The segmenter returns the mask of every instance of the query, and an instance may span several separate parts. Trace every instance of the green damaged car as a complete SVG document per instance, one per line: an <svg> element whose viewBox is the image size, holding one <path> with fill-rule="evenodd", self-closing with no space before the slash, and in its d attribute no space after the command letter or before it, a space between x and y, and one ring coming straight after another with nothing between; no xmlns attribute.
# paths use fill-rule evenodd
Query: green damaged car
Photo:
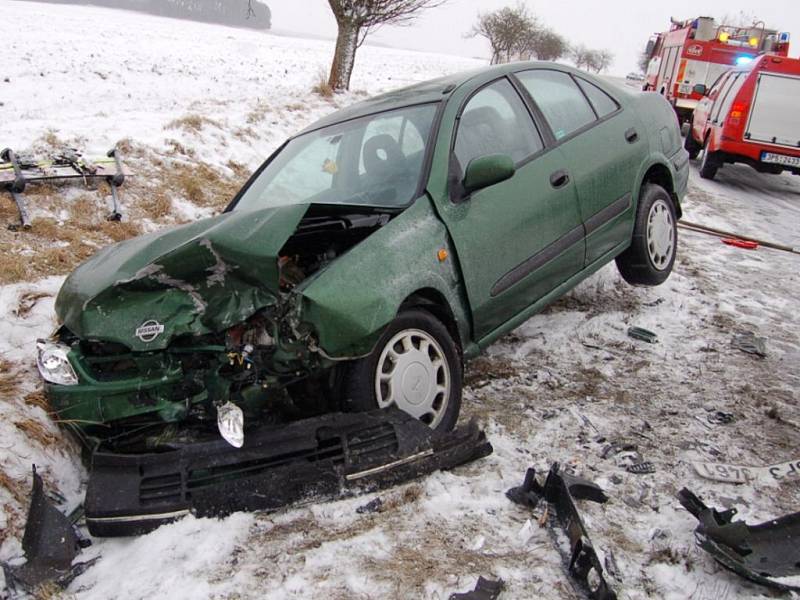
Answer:
<svg viewBox="0 0 800 600"><path fill-rule="evenodd" d="M463 363L614 258L624 278L633 284L656 285L668 278L677 252L676 224L688 178L688 155L682 147L675 114L661 96L627 91L579 71L547 63L516 63L452 76L385 94L334 113L284 143L251 178L221 215L126 241L100 251L68 276L55 302L60 327L51 339L39 341L38 366L57 416L92 448L102 443L117 450L144 451L220 434L236 446L248 424L279 423L330 411L359 411L394 405L440 431L454 427L460 410Z"/></svg>

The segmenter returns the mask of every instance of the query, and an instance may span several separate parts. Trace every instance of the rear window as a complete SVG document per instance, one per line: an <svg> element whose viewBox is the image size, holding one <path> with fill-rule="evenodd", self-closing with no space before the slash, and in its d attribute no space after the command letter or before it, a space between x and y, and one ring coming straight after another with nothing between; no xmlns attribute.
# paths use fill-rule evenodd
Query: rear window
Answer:
<svg viewBox="0 0 800 600"><path fill-rule="evenodd" d="M530 70L517 73L518 78L539 107L550 125L556 140L566 137L596 120L595 114L587 99L569 74L558 71L546 70Z"/></svg>
<svg viewBox="0 0 800 600"><path fill-rule="evenodd" d="M603 118L616 111L619 107L617 103L604 91L595 85L581 78L576 79L581 88L587 96L599 118Z"/></svg>

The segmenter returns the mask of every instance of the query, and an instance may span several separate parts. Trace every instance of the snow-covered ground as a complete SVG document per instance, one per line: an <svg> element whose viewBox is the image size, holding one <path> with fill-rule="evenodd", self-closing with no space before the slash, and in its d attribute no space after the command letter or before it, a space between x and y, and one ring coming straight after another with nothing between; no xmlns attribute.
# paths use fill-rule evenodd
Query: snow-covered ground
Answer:
<svg viewBox="0 0 800 600"><path fill-rule="evenodd" d="M519 484L529 465L543 473L557 460L604 487L611 499L606 505L580 504L600 554L612 552L620 569L622 598L716 599L770 597L770 593L727 572L693 544L695 520L678 505L674 494L686 485L713 506L737 506L741 517L755 523L797 510L800 492L797 479L780 484L734 485L703 480L691 469L692 460L759 466L797 459L800 442L800 318L797 313L799 256L765 249L746 251L725 246L717 239L681 230L679 260L669 282L655 289L629 288L610 265L551 307L500 341L468 369L463 418L478 417L496 450L490 458L381 493L385 510L368 515L355 512L375 496L294 508L272 514L236 514L222 520L188 518L136 539L96 540L81 558L102 557L66 591L77 598L446 598L452 592L472 589L479 574L507 581L506 598L575 599L554 546L534 514L508 502L504 490ZM224 173L234 163L252 170L288 135L322 115L363 96L480 64L460 58L365 46L357 58L352 93L329 101L309 92L330 59L333 44L87 7L71 7L0 0L0 38L6 51L0 67L0 145L25 150L53 135L98 153L125 138L149 161L183 160L191 169L202 162ZM62 279L59 275L0 287L0 560L18 560L31 462L38 465L49 487L66 497L65 509L79 503L86 477L74 447L63 438L41 405L33 359L33 340L51 332L53 299ZM684 218L800 247L800 177L760 175L745 167L725 167L715 183L701 180L693 167ZM638 452L657 467L653 475L628 474L622 456L601 457L612 442L636 444ZM732 336L745 330L767 338L768 357L762 360L730 347ZM169 207L187 219L208 210L183 197L171 197ZM656 331L660 342L650 346L625 335L631 324ZM134 216L146 190L133 188L126 197ZM733 415L733 422L718 425L708 418L719 410ZM32 209L45 217L53 210L34 195ZM149 229L167 223L150 216ZM22 233L7 243L26 244ZM31 241L30 253L43 251Z"/></svg>

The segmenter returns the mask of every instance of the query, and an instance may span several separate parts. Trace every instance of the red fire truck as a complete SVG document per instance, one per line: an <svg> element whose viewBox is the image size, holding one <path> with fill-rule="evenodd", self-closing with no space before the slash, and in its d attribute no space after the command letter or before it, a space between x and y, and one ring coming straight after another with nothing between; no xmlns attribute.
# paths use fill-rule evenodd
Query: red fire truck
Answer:
<svg viewBox="0 0 800 600"><path fill-rule="evenodd" d="M765 53L788 57L790 35L786 33L766 28L762 21L749 27L737 27L717 24L712 17L700 17L685 21L672 21L671 30L656 35L650 39L646 51L649 61L644 89L658 92L665 96L675 108L681 122L690 121L693 112L702 97L694 91L694 86L700 84L710 87L726 69L736 66L742 66L755 59L760 54Z"/></svg>

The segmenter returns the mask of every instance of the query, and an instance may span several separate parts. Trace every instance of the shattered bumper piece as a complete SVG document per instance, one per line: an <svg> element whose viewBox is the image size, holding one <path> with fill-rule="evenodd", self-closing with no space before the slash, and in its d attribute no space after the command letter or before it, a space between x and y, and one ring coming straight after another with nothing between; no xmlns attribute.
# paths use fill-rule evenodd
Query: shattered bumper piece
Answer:
<svg viewBox="0 0 800 600"><path fill-rule="evenodd" d="M20 566L2 565L4 572L7 586L11 592L22 590L32 592L42 585L51 582L63 588L92 564L93 561L72 565L73 561L82 547L88 545L88 541L81 539L69 519L57 509L44 493L43 482L33 466L33 485L27 521L22 541L22 547L27 561Z"/></svg>
<svg viewBox="0 0 800 600"><path fill-rule="evenodd" d="M496 581L487 579L480 575L473 591L461 593L454 593L450 595L449 600L496 600L500 595L503 590L505 585L502 579Z"/></svg>
<svg viewBox="0 0 800 600"><path fill-rule="evenodd" d="M678 494L679 502L700 522L694 532L698 546L710 554L724 567L752 581L778 590L800 592L800 587L784 584L769 577L786 577L800 575L800 512L788 515L756 525L748 525L743 521L732 521L738 511L731 509L721 512L707 506L690 490L684 488Z"/></svg>
<svg viewBox="0 0 800 600"><path fill-rule="evenodd" d="M192 444L170 452L134 455L94 453L85 504L86 521L91 534L97 536L120 536L141 534L189 513L199 516L220 516L239 511L272 510L305 500L323 500L350 496L407 481L440 469L448 469L491 454L492 446L474 422L451 432L437 432L398 409L387 409L363 413L334 413L275 427L266 427L248 431L242 449L234 448L222 439Z"/></svg>
<svg viewBox="0 0 800 600"><path fill-rule="evenodd" d="M565 556L569 573L577 582L581 592L592 600L616 600L617 593L604 577L603 568L590 540L585 526L575 504L576 499L604 503L609 499L600 487L589 481L560 471L559 464L555 463L551 468L543 486L537 482L534 468L528 468L522 486L508 490L507 497L514 502L533 509L542 499L555 506L556 515L569 541L569 555Z"/></svg>

